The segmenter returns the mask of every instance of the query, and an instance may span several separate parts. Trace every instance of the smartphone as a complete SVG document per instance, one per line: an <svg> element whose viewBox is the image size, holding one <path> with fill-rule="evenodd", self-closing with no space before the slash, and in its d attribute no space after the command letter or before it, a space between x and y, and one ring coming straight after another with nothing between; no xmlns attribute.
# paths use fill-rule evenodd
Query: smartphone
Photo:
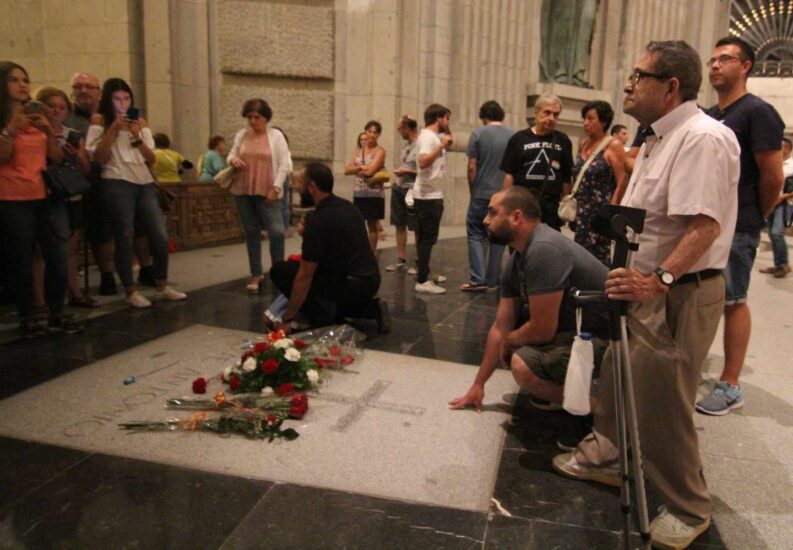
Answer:
<svg viewBox="0 0 793 550"><path fill-rule="evenodd" d="M131 121L136 120L138 120L140 116L140 110L135 107L131 107L127 110L126 114L126 118Z"/></svg>
<svg viewBox="0 0 793 550"><path fill-rule="evenodd" d="M39 114L43 111L44 105L41 101L31 100L26 102L24 106L24 113L30 115L35 114Z"/></svg>
<svg viewBox="0 0 793 550"><path fill-rule="evenodd" d="M80 146L79 145L81 139L81 135L77 132L70 132L67 137L66 139L66 143L76 148Z"/></svg>

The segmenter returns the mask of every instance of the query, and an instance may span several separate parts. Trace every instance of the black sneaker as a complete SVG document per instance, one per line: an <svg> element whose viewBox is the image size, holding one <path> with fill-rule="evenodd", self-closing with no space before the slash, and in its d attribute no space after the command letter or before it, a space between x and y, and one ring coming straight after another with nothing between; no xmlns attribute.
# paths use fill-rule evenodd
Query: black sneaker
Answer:
<svg viewBox="0 0 793 550"><path fill-rule="evenodd" d="M37 319L29 319L21 322L18 328L18 332L22 338L33 338L45 335L46 333L46 328L44 323Z"/></svg>
<svg viewBox="0 0 793 550"><path fill-rule="evenodd" d="M60 316L49 320L48 329L49 333L61 333L72 334L80 332L84 329L83 323L74 317L70 316Z"/></svg>
<svg viewBox="0 0 793 550"><path fill-rule="evenodd" d="M375 298L376 306L376 319L378 327L378 332L382 334L390 333L392 324L388 303L384 299Z"/></svg>
<svg viewBox="0 0 793 550"><path fill-rule="evenodd" d="M153 266L147 266L145 267L141 267L139 272L138 279L138 283L142 285L152 287L156 287L156 284L153 272Z"/></svg>
<svg viewBox="0 0 793 550"><path fill-rule="evenodd" d="M568 432L560 436L557 440L557 447L563 451L574 452L578 445L593 429L593 415L590 414L582 416L572 416L573 422Z"/></svg>
<svg viewBox="0 0 793 550"><path fill-rule="evenodd" d="M571 435L563 435L557 439L556 443L558 448L563 451L570 452L574 452L582 439L577 436Z"/></svg>
<svg viewBox="0 0 793 550"><path fill-rule="evenodd" d="M114 276L112 272L110 273L102 273L99 291L99 294L103 296L112 296L118 293Z"/></svg>

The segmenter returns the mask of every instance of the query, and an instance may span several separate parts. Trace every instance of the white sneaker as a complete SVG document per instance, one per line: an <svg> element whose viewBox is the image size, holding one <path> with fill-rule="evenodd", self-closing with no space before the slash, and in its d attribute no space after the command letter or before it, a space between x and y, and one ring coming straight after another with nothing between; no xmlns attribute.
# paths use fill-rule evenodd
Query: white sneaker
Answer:
<svg viewBox="0 0 793 550"><path fill-rule="evenodd" d="M434 282L439 283L443 283L447 281L448 280L446 276L442 275L436 275L434 278Z"/></svg>
<svg viewBox="0 0 793 550"><path fill-rule="evenodd" d="M139 291L134 291L133 293L127 296L125 300L127 304L134 308L146 308L151 307L152 304L150 300Z"/></svg>
<svg viewBox="0 0 793 550"><path fill-rule="evenodd" d="M385 271L388 272L400 271L405 270L407 266L407 262L399 260L398 261L385 267Z"/></svg>
<svg viewBox="0 0 793 550"><path fill-rule="evenodd" d="M407 274L410 275L416 275L417 273L417 268L415 267L411 267L407 269Z"/></svg>
<svg viewBox="0 0 793 550"><path fill-rule="evenodd" d="M169 286L165 286L163 290L159 290L155 291L155 300L160 301L176 301L185 300L187 296L185 293L177 291Z"/></svg>
<svg viewBox="0 0 793 550"><path fill-rule="evenodd" d="M661 513L651 522L650 528L651 538L653 547L672 550L681 550L689 547L697 537L707 530L710 524L710 519L706 520L702 523L692 526L685 523L668 511L664 505L657 510Z"/></svg>
<svg viewBox="0 0 793 550"><path fill-rule="evenodd" d="M423 283L416 283L414 289L417 293L438 294L442 294L446 292L446 289L436 285L433 281L429 279Z"/></svg>
<svg viewBox="0 0 793 550"><path fill-rule="evenodd" d="M556 455L552 461L552 468L564 476L579 480L592 481L613 487L620 487L620 483L619 470L617 466L590 466L579 464L575 458L574 452Z"/></svg>

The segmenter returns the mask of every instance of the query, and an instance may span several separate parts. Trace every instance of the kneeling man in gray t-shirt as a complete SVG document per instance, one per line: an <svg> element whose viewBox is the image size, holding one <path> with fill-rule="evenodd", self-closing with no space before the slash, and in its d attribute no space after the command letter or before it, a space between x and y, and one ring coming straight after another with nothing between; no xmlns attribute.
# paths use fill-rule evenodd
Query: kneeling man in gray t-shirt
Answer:
<svg viewBox="0 0 793 550"><path fill-rule="evenodd" d="M458 409L472 404L481 411L485 384L502 359L511 367L515 379L522 389L528 390L537 398L554 403L562 403L563 387L575 330L575 308L568 291L573 287L583 290L603 290L608 270L603 264L581 246L541 222L539 205L531 192L522 187L514 186L492 195L484 222L490 241L515 248L502 275L501 295L495 320L488 334L485 352L473 384L466 394L451 401L451 408ZM606 334L608 327L607 310L593 307L584 311L582 330L596 334ZM601 351L596 348L596 364Z"/></svg>

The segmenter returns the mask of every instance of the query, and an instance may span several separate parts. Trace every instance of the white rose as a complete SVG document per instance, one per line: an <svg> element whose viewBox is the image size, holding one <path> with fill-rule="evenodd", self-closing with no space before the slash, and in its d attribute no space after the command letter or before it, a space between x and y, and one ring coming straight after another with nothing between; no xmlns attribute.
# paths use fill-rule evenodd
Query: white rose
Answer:
<svg viewBox="0 0 793 550"><path fill-rule="evenodd" d="M307 370L307 375L308 379L312 384L316 384L320 378L319 374L316 369L312 369L308 371Z"/></svg>
<svg viewBox="0 0 793 550"><path fill-rule="evenodd" d="M297 362L301 357L301 353L295 348L290 348L286 350L286 351L284 356L286 360L293 362Z"/></svg>
<svg viewBox="0 0 793 550"><path fill-rule="evenodd" d="M256 360L252 357L248 357L245 361L242 366L243 371L247 372L251 372L255 370L257 367Z"/></svg>
<svg viewBox="0 0 793 550"><path fill-rule="evenodd" d="M269 396L274 394L274 389L270 386L265 386L261 391L261 395L265 396Z"/></svg>
<svg viewBox="0 0 793 550"><path fill-rule="evenodd" d="M291 339L287 338L283 338L278 340L273 344L275 348L287 349L293 346L293 342Z"/></svg>
<svg viewBox="0 0 793 550"><path fill-rule="evenodd" d="M232 366L229 366L225 368L223 372L224 376L224 377L227 381L230 377L232 372Z"/></svg>

